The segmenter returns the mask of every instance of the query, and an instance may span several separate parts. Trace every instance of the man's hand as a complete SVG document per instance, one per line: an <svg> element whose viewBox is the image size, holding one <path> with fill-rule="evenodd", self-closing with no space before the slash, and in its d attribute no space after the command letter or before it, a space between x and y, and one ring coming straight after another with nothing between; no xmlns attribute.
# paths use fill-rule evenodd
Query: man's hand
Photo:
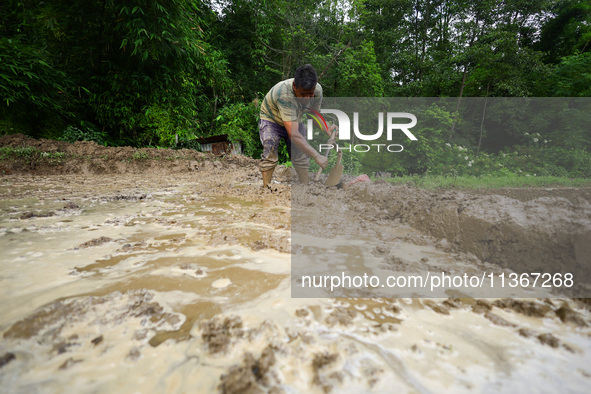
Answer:
<svg viewBox="0 0 591 394"><path fill-rule="evenodd" d="M318 153L314 158L314 159L319 166L323 169L327 168L328 162L327 158Z"/></svg>
<svg viewBox="0 0 591 394"><path fill-rule="evenodd" d="M326 132L329 137L330 138L332 134L333 130L337 129L336 130L335 134L335 138L338 137L338 127L336 125L333 125L329 126Z"/></svg>

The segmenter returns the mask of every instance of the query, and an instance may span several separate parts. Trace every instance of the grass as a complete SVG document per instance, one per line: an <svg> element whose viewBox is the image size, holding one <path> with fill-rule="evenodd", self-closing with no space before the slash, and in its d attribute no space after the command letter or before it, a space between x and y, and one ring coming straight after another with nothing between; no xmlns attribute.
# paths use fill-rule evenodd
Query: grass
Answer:
<svg viewBox="0 0 591 394"><path fill-rule="evenodd" d="M54 159L61 159L67 157L67 153L63 152L42 152L41 155L41 157L45 158Z"/></svg>
<svg viewBox="0 0 591 394"><path fill-rule="evenodd" d="M61 163L61 161L69 156L67 153L63 152L41 152L40 154L41 158L45 160L50 164L57 164Z"/></svg>
<svg viewBox="0 0 591 394"><path fill-rule="evenodd" d="M133 155L133 160L146 160L150 159L150 157L146 152L136 151Z"/></svg>
<svg viewBox="0 0 591 394"><path fill-rule="evenodd" d="M6 159L12 156L21 157L30 157L35 154L39 152L36 148L28 146L19 147L15 148L7 146L0 148L0 159Z"/></svg>
<svg viewBox="0 0 591 394"><path fill-rule="evenodd" d="M502 188L531 188L554 187L591 187L591 179L573 178L546 176L533 177L519 176L483 176L479 177L469 176L461 176L455 177L449 176L433 175L417 176L408 176L389 178L385 179L394 184L406 184L425 189L479 189Z"/></svg>

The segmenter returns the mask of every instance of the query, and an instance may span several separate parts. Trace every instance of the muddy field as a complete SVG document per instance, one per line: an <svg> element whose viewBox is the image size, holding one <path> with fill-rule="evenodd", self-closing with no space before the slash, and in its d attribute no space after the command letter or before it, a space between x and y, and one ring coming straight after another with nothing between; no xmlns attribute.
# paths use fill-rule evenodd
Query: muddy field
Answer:
<svg viewBox="0 0 591 394"><path fill-rule="evenodd" d="M361 271L377 268L524 272L551 267L556 272L572 272L585 279L591 265L591 208L588 191L579 189L479 192L429 191L379 182L327 189L320 185L296 186L289 169L277 168L271 191L260 189L261 177L254 160L238 156L220 160L196 152L102 147L95 144L29 140L22 136L0 137L0 146L33 146L43 153L0 161L0 250L0 388L8 393L61 392L222 393L587 392L591 381L591 315L587 282L578 282L574 296L550 294L543 298L499 296L475 299L449 292L438 298L382 297L359 291L355 298L292 298L292 287L300 284L292 277L292 250L296 254L303 233L313 236L319 250L337 245L356 249L357 265L340 264ZM317 253L319 259L331 252Z"/></svg>

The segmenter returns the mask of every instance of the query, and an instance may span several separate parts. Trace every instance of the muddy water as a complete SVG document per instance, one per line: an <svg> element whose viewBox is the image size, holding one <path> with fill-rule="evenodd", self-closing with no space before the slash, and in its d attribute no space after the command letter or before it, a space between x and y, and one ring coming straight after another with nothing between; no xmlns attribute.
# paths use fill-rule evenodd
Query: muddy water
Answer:
<svg viewBox="0 0 591 394"><path fill-rule="evenodd" d="M10 177L1 185L0 224L0 386L3 392L137 392L146 393L215 392L242 393L411 392L587 392L591 379L590 312L576 301L564 299L501 300L381 298L327 299L291 299L289 203L257 191L257 184L235 182L230 189L215 182L182 176L144 179L138 176L94 177ZM428 258L430 264L459 264L464 268L474 262L459 259L434 243L424 243L417 232L403 225L388 230L398 241L390 246L388 239L343 237L335 243L368 264L385 245L407 260ZM332 263L321 258L341 252L327 250L320 239L311 267Z"/></svg>

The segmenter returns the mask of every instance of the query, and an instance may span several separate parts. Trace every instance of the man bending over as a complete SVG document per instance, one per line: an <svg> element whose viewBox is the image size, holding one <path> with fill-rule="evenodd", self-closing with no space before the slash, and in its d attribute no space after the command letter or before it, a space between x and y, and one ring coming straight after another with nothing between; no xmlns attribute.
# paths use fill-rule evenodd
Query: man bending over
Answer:
<svg viewBox="0 0 591 394"><path fill-rule="evenodd" d="M278 160L278 149L281 138L285 139L290 157L300 183L308 184L309 157L313 158L320 167L326 168L328 160L308 144L305 137L306 129L302 122L302 116L305 108L311 108L319 112L322 100L322 87L317 82L317 73L311 65L307 64L302 66L297 69L293 78L279 82L269 91L262 102L259 125L260 138L264 148L259 167L262 173L264 189L271 182L272 176ZM336 125L331 125L325 132L330 136Z"/></svg>

